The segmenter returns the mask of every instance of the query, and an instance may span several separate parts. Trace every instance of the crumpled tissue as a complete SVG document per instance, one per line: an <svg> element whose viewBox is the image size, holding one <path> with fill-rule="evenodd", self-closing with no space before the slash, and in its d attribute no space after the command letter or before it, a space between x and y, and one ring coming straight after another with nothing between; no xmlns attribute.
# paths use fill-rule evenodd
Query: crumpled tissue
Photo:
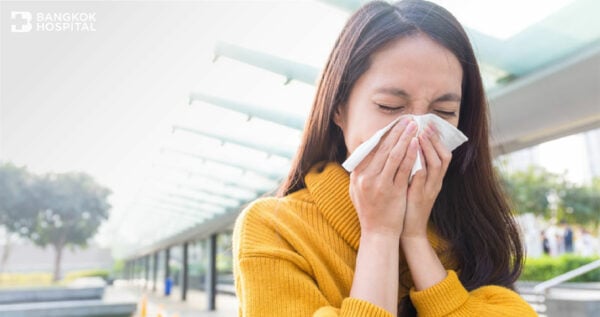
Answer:
<svg viewBox="0 0 600 317"><path fill-rule="evenodd" d="M404 117L409 116L414 120L418 127L417 136L422 132L429 122L433 122L439 133L442 142L450 152L469 139L459 130L451 124L437 115L433 114L426 114L424 115L404 115L400 116L394 120L385 127L379 130L370 138L357 147L343 163L342 165L348 172L352 172L373 149L379 142L385 133L389 130L400 120ZM409 181L418 170L422 169L423 163L418 151L417 157L411 171Z"/></svg>

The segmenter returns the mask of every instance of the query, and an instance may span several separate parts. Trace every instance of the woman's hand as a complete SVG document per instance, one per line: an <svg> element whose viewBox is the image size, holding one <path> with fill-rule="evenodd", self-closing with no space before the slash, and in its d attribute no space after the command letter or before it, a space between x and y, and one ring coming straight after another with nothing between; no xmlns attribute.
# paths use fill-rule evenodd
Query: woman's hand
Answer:
<svg viewBox="0 0 600 317"><path fill-rule="evenodd" d="M357 211L361 227L362 236L372 234L400 237L402 232L407 200L408 177L415 161L419 143L415 137L417 127L416 123L409 118L404 118L392 127L377 146L357 167L350 175L350 197Z"/></svg>
<svg viewBox="0 0 600 317"><path fill-rule="evenodd" d="M408 189L407 208L404 225L404 229L401 236L402 239L409 238L426 238L427 234L427 226L433 205L441 189L444 176L446 172L452 156L451 152L442 143L438 132L434 125L430 123L424 128L423 133L419 135L420 154L424 161L423 168L413 175L412 181Z"/></svg>
<svg viewBox="0 0 600 317"><path fill-rule="evenodd" d="M386 310L393 316L397 314L400 236L402 231L406 206L408 183L408 177L417 155L418 141L414 136L416 132L416 123L408 118L404 118L388 131L378 145L357 167L350 175L350 197L357 211L361 229L360 245L357 254L354 276L350 296L370 302Z"/></svg>

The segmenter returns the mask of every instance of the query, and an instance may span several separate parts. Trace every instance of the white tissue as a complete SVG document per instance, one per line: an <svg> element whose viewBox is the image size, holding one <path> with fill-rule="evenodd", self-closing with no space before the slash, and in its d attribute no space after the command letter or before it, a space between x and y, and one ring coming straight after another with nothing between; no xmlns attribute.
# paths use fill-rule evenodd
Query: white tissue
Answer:
<svg viewBox="0 0 600 317"><path fill-rule="evenodd" d="M357 147L349 157L345 161L342 165L348 172L352 172L360 163L375 147L379 142L384 134L397 122L403 117L410 116L418 126L417 135L420 134L429 122L433 122L439 132L442 143L451 151L469 139L459 130L445 120L434 114L426 114L424 115L404 115L397 118L385 127L379 130L369 139ZM422 168L421 156L417 152L417 157L411 171L409 181L416 172Z"/></svg>

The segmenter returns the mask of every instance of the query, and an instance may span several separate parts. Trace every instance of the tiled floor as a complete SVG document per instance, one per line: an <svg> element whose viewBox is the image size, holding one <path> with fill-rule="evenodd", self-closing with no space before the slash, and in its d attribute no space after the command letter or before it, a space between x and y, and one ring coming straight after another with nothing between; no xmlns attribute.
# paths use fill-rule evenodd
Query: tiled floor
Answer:
<svg viewBox="0 0 600 317"><path fill-rule="evenodd" d="M172 294L167 298L158 292L154 292L143 287L132 283L121 281L117 281L114 285L108 288L105 293L105 300L112 301L135 300L138 304L138 309L134 317L217 317L228 316L234 317L237 316L238 301L235 296L222 294L217 294L216 303L217 311L207 311L207 298L204 292L196 290L188 290L187 301L181 301L181 295L178 288L174 286ZM145 316L142 309L143 298L146 298L146 305Z"/></svg>

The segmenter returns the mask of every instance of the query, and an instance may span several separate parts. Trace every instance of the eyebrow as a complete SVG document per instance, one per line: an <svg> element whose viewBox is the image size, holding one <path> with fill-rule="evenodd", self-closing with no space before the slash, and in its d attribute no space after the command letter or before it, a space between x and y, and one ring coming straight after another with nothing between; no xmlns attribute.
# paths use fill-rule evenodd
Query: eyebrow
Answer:
<svg viewBox="0 0 600 317"><path fill-rule="evenodd" d="M390 94L396 96L405 98L410 99L410 95L405 91L404 90L391 87L382 87L377 89L375 92L378 93ZM454 93L447 93L443 95L434 100L433 102L441 102L450 101L461 102L461 97Z"/></svg>

